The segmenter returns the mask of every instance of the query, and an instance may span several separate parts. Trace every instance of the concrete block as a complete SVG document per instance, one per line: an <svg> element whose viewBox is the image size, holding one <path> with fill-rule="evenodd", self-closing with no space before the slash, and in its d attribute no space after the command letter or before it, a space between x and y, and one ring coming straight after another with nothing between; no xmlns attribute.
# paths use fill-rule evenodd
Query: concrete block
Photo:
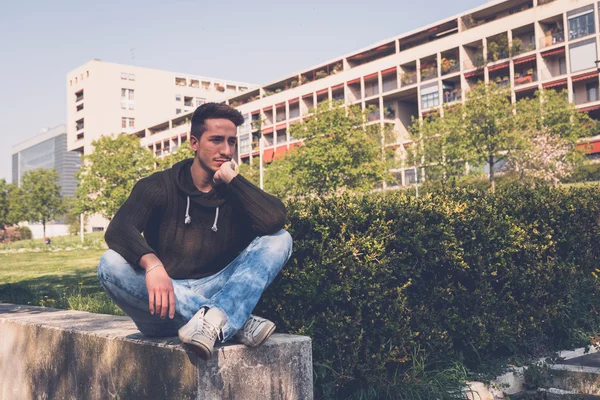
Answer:
<svg viewBox="0 0 600 400"><path fill-rule="evenodd" d="M238 344L227 344L218 348L217 355L210 361L201 360L193 352L186 352L177 338L148 339L139 333L129 318L47 308L0 304L0 400L37 399L239 399L250 400L277 399L296 400L313 399L311 339L306 337L276 333L259 348L251 348Z"/></svg>

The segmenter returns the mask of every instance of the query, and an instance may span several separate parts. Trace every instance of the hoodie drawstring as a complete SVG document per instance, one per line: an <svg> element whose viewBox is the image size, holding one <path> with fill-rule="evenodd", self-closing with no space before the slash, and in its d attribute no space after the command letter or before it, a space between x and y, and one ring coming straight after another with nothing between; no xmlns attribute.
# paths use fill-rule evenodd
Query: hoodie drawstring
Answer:
<svg viewBox="0 0 600 400"><path fill-rule="evenodd" d="M191 217L189 214L190 201L190 197L188 195L187 197L187 201L186 212L184 222L187 225L191 223ZM219 212L219 207L217 207L216 210L215 215L215 219L213 225L211 228L212 232L217 232L218 230L217 224L218 220Z"/></svg>
<svg viewBox="0 0 600 400"><path fill-rule="evenodd" d="M184 222L186 225L191 223L191 218L189 214L190 201L190 197L188 195L187 198L187 204L185 218Z"/></svg>
<svg viewBox="0 0 600 400"><path fill-rule="evenodd" d="M211 229L213 232L217 232L218 230L217 225L219 213L219 207L216 208L215 219L213 225L211 228Z"/></svg>

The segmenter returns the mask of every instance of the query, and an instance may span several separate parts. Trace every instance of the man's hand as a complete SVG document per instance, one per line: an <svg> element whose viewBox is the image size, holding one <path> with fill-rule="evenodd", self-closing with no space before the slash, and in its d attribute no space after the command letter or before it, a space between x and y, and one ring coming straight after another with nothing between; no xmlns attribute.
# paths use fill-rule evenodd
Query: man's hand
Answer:
<svg viewBox="0 0 600 400"><path fill-rule="evenodd" d="M146 275L145 280L149 297L149 310L151 314L159 314L164 320L168 309L169 318L173 319L175 314L175 297L172 282L158 257L154 253L150 253L143 256L140 260L139 265L145 270L152 268Z"/></svg>
<svg viewBox="0 0 600 400"><path fill-rule="evenodd" d="M237 170L237 164L232 160L222 164L215 174L214 173L213 180L216 185L223 183L229 184L234 177L238 175Z"/></svg>
<svg viewBox="0 0 600 400"><path fill-rule="evenodd" d="M149 296L149 305L150 313L154 315L160 313L161 319L164 319L168 313L169 318L173 320L175 313L175 297L172 282L163 266L158 267L154 268L146 275L146 284Z"/></svg>

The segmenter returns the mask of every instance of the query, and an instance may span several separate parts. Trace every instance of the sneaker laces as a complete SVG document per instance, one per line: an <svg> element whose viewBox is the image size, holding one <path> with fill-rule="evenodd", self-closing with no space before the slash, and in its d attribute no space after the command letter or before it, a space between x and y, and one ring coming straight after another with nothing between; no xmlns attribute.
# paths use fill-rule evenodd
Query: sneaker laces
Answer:
<svg viewBox="0 0 600 400"><path fill-rule="evenodd" d="M253 336L256 330L263 322L263 321L253 317L251 317L248 322L244 325L244 334L247 335Z"/></svg>
<svg viewBox="0 0 600 400"><path fill-rule="evenodd" d="M205 319L203 314L202 316L199 316L199 327L198 334L203 336L211 340L211 341L215 341L217 338L221 341L223 341L223 335L222 331L213 324Z"/></svg>

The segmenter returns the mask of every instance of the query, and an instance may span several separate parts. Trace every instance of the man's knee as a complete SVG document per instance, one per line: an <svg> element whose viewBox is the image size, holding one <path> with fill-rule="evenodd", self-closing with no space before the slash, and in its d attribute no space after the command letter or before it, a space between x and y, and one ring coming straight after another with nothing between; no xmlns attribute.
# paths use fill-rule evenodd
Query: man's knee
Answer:
<svg viewBox="0 0 600 400"><path fill-rule="evenodd" d="M274 234L268 236L271 245L277 251L282 253L286 255L286 261L291 254L293 245L293 240L290 234L286 230L282 229Z"/></svg>
<svg viewBox="0 0 600 400"><path fill-rule="evenodd" d="M110 280L110 278L126 274L133 272L132 268L129 264L121 255L116 252L112 250L107 250L101 257L97 269L98 278L102 281Z"/></svg>

